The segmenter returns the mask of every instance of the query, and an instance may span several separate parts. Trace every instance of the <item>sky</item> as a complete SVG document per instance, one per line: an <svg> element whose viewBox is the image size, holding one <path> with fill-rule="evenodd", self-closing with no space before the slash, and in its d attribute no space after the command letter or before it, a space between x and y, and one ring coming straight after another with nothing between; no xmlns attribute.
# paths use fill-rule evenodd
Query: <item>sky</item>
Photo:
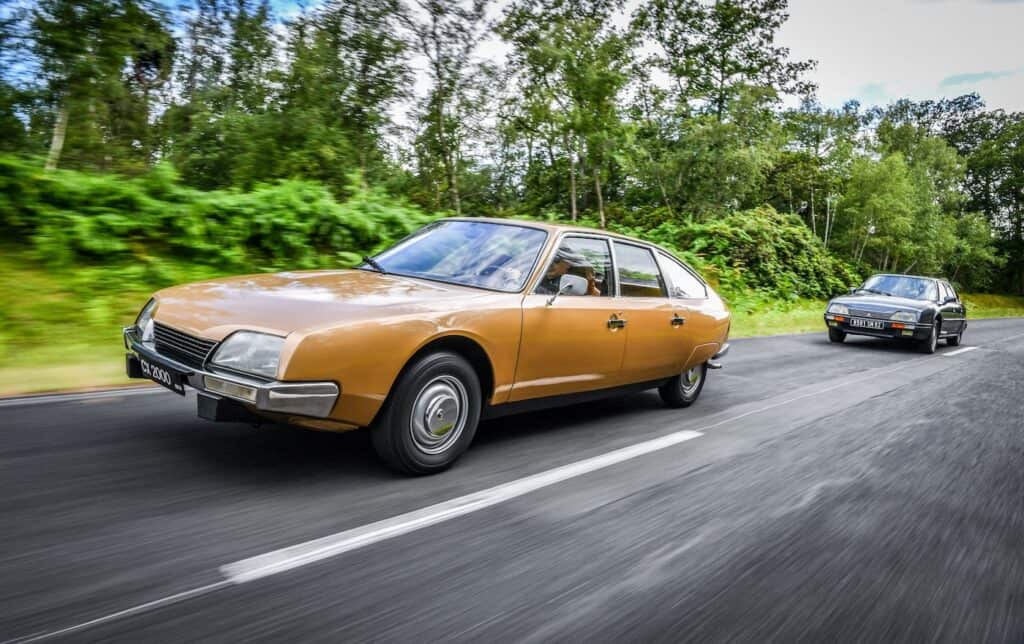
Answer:
<svg viewBox="0 0 1024 644"><path fill-rule="evenodd" d="M819 66L809 76L819 85L818 96L825 106L838 106L852 98L866 105L885 104L905 96L915 100L951 97L974 91L980 94L989 108L1024 112L1024 0L790 0L790 18L778 35L779 44L789 47L794 59L815 59Z"/></svg>

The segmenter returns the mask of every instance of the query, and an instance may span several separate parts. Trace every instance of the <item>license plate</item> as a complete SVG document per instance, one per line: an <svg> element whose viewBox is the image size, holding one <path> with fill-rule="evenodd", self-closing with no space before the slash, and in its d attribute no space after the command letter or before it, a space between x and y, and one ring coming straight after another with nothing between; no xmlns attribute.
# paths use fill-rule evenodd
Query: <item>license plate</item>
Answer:
<svg viewBox="0 0 1024 644"><path fill-rule="evenodd" d="M862 327L872 329L884 329L884 322L880 320L875 320L852 318L850 321L850 325L856 327Z"/></svg>
<svg viewBox="0 0 1024 644"><path fill-rule="evenodd" d="M157 383L181 395L185 395L184 385L185 379L185 374L179 372L169 367L146 359L145 357L139 356L140 367L143 375Z"/></svg>

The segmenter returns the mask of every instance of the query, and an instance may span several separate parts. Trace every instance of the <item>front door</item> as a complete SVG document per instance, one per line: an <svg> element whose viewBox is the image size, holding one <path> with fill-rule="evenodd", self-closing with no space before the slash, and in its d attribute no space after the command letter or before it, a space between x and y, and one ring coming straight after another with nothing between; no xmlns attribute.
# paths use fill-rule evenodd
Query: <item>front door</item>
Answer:
<svg viewBox="0 0 1024 644"><path fill-rule="evenodd" d="M622 322L623 312L614 292L610 250L606 238L567 234L561 241L534 292L524 297L522 336L515 380L509 402L608 388L621 384L621 369L626 340L627 330ZM552 303L560 274L571 273L587 279L589 286L588 293L558 295Z"/></svg>

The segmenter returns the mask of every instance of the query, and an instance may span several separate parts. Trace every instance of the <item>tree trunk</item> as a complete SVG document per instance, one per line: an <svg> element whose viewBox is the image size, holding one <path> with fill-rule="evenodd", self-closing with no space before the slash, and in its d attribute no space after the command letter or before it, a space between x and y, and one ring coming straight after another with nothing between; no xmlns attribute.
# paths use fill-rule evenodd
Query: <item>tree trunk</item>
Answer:
<svg viewBox="0 0 1024 644"><path fill-rule="evenodd" d="M811 201L810 204L810 217L811 221L812 233L817 237L816 229L815 208L814 193L814 189L812 185L810 192Z"/></svg>
<svg viewBox="0 0 1024 644"><path fill-rule="evenodd" d="M571 221L576 222L578 217L577 200L577 184L576 177L577 167L576 169L577 162L574 148L569 150L570 168L570 192L571 214Z"/></svg>
<svg viewBox="0 0 1024 644"><path fill-rule="evenodd" d="M54 127L49 154L45 166L45 170L53 170L57 168L65 141L66 134L69 117L68 110L66 104L62 103L59 109L57 120Z"/></svg>
<svg viewBox="0 0 1024 644"><path fill-rule="evenodd" d="M598 167L595 165L593 172L595 191L598 205L600 228L603 229L606 227L606 219L605 215L603 197L601 189L600 174Z"/></svg>

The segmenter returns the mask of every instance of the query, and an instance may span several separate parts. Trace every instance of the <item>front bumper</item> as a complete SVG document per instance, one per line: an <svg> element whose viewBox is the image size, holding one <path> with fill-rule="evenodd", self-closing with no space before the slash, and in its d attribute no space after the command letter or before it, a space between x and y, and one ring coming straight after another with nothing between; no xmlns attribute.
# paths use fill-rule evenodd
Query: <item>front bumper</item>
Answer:
<svg viewBox="0 0 1024 644"><path fill-rule="evenodd" d="M824 317L825 322L828 327L838 329L847 334L893 339L904 339L921 340L926 339L930 336L932 325L928 324L905 322L894 322L887 320L880 320L873 318L862 318L855 316L826 313ZM883 328L869 328L865 326L854 326L854 320L877 323L881 322Z"/></svg>
<svg viewBox="0 0 1024 644"><path fill-rule="evenodd" d="M144 379L138 358L142 356L151 362L164 365L184 375L185 383L203 394L200 401L200 416L211 418L202 411L209 408L210 400L227 399L241 404L248 411L322 418L329 417L340 394L340 387L335 382L283 382L272 380L264 380L219 369L206 363L202 368L191 367L158 352L152 343L142 343L132 326L124 330L125 345L129 352L126 357L126 369L128 377ZM222 415L212 420L230 419Z"/></svg>

